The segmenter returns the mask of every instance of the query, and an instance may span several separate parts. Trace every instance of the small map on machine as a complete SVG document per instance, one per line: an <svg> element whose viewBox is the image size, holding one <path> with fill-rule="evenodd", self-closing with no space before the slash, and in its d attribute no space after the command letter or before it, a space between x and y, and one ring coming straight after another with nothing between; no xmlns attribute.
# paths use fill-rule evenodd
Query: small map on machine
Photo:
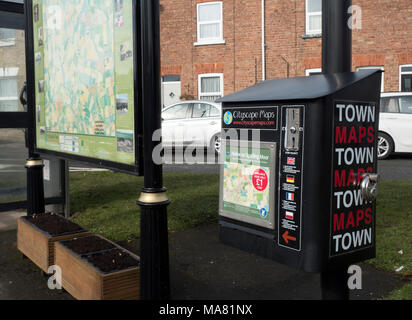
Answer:
<svg viewBox="0 0 412 320"><path fill-rule="evenodd" d="M269 219L270 201L270 180L271 176L270 167L270 149L232 148L228 146L226 149L226 157L224 167L223 207L224 211L266 221Z"/></svg>
<svg viewBox="0 0 412 320"><path fill-rule="evenodd" d="M44 32L44 57L46 68L44 69L45 79L45 84L46 127L51 131L78 134L106 136L115 136L116 132L115 122L116 108L114 64L114 43L113 39L114 27L114 1L81 0L77 1L57 0L44 0L45 21Z"/></svg>

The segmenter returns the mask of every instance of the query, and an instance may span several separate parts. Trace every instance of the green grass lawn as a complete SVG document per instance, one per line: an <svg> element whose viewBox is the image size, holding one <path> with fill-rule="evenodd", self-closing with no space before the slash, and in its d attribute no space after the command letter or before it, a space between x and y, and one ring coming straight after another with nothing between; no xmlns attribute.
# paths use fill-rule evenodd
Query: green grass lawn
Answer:
<svg viewBox="0 0 412 320"><path fill-rule="evenodd" d="M369 262L380 268L388 271L395 272L399 268L404 267L398 274L402 275L407 279L412 280L412 185L412 181L381 181L379 185L379 194L377 204L377 258ZM412 299L412 281L409 284L391 294L389 298L396 299Z"/></svg>
<svg viewBox="0 0 412 320"><path fill-rule="evenodd" d="M95 173L75 173L70 175L71 191L71 210L74 214L73 220L95 233L100 234L114 241L124 241L138 237L140 228L139 208L136 203L143 185L143 178L118 173L104 172ZM403 276L407 279L411 279L412 269L412 181L381 181L380 186L377 215L377 258L369 261L378 268L395 273L398 268L403 267L402 271L397 273ZM169 232L175 232L214 222L218 220L219 179L218 175L187 174L177 173L164 175L164 185L169 188L168 193L172 203L168 209ZM396 299L412 299L412 282L393 293L389 298Z"/></svg>
<svg viewBox="0 0 412 320"><path fill-rule="evenodd" d="M95 173L75 173L70 175L70 186L71 210L74 214L73 220L93 232L104 236L116 242L132 239L139 236L140 230L140 207L136 204L143 186L143 178L117 173L103 172ZM172 202L168 209L169 232L174 232L217 221L218 215L218 201L219 179L217 175L179 174L164 174L164 185L170 188L167 193Z"/></svg>

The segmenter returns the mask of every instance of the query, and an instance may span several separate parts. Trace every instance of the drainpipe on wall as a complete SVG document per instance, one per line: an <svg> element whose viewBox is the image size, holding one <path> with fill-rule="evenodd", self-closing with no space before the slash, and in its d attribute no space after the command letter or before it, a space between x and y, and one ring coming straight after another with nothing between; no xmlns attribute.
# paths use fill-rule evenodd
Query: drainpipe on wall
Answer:
<svg viewBox="0 0 412 320"><path fill-rule="evenodd" d="M265 53L266 49L265 38L265 0L262 0L262 81L265 81L266 79L266 60Z"/></svg>

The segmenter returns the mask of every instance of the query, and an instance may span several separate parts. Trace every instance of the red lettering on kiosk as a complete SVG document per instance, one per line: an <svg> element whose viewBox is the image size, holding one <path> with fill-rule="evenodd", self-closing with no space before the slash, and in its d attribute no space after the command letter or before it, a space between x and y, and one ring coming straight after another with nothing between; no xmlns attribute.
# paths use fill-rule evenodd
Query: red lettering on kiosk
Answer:
<svg viewBox="0 0 412 320"><path fill-rule="evenodd" d="M350 229L348 228L350 227L354 228L355 226L354 218L353 213L351 210L348 214L348 216L346 225L346 229Z"/></svg>
<svg viewBox="0 0 412 320"><path fill-rule="evenodd" d="M335 143L338 144L342 144L346 143L347 129L347 127L343 127L337 126L336 129L336 139Z"/></svg>
<svg viewBox="0 0 412 320"><path fill-rule="evenodd" d="M357 136L356 128L355 127L351 127L350 134L349 136L348 143L358 143Z"/></svg>
<svg viewBox="0 0 412 320"><path fill-rule="evenodd" d="M343 213L339 214L334 214L333 222L334 230L335 231L339 231L344 229L345 223L345 214Z"/></svg>
<svg viewBox="0 0 412 320"><path fill-rule="evenodd" d="M375 140L375 130L373 126L370 126L368 129L368 137L367 142L369 143L373 143Z"/></svg>
<svg viewBox="0 0 412 320"><path fill-rule="evenodd" d="M334 179L334 186L335 188L339 188L353 186L359 186L363 179L363 177L365 173L372 173L374 168L370 167L365 168L358 168L357 170L357 174L355 174L355 170L353 169L348 170L350 171L344 170L335 170ZM346 173L349 172L348 174Z"/></svg>
<svg viewBox="0 0 412 320"><path fill-rule="evenodd" d="M356 210L356 218L354 212L355 211L344 212L337 214L333 214L333 232L339 231L343 231L351 229L358 228L362 226L370 225L373 221L372 210L370 207L365 210L361 209Z"/></svg>
<svg viewBox="0 0 412 320"><path fill-rule="evenodd" d="M364 137L365 139L366 135L366 131L367 133L366 127L359 127L359 140L361 143Z"/></svg>
<svg viewBox="0 0 412 320"><path fill-rule="evenodd" d="M357 127L353 126L347 127L349 126L336 126L335 145L352 144L358 144L366 142L369 143L373 143L375 139L375 130L373 126L366 127L364 126Z"/></svg>
<svg viewBox="0 0 412 320"><path fill-rule="evenodd" d="M373 217L372 216L372 210L371 208L367 208L365 211L365 217L366 215L365 224L370 225L372 222Z"/></svg>

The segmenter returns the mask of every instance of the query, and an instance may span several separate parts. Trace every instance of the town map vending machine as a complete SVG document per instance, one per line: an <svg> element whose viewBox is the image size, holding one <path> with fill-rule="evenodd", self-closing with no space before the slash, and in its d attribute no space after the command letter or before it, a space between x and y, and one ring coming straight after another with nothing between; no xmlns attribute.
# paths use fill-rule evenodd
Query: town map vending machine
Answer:
<svg viewBox="0 0 412 320"><path fill-rule="evenodd" d="M221 157L220 238L223 243L263 256L307 272L321 272L334 266L347 265L375 257L376 191L378 181L376 152L379 114L381 71L362 71L354 73L337 73L268 81L220 99L222 103L223 148Z"/></svg>

